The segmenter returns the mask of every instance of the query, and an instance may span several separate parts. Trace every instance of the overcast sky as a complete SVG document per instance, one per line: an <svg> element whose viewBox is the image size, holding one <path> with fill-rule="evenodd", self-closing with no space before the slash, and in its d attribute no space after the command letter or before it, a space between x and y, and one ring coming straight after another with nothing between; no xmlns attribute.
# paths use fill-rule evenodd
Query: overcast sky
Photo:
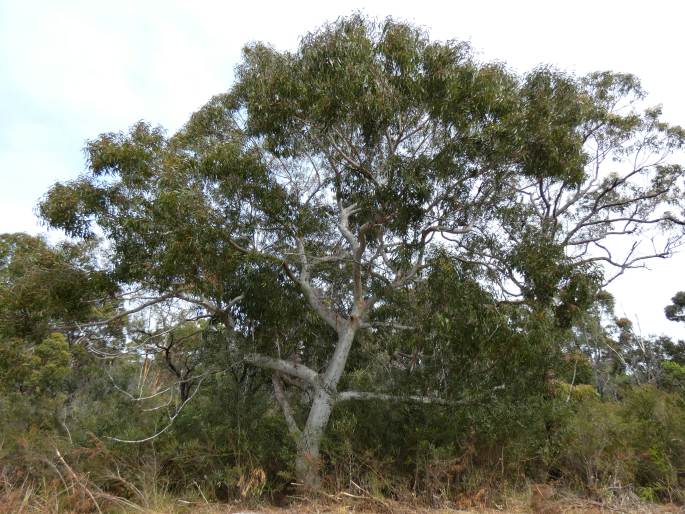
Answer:
<svg viewBox="0 0 685 514"><path fill-rule="evenodd" d="M678 1L457 1L374 1L302 2L158 1L60 1L0 0L0 233L14 231L43 232L33 214L36 202L54 181L72 179L84 170L83 142L102 132L124 130L140 118L173 131L214 94L228 89L244 43L261 40L281 49L295 49L300 36L325 22L358 10L376 17L392 16L426 27L433 38L468 40L483 59L504 61L515 70L524 71L544 62L579 74L601 69L634 73L641 78L651 104L662 104L666 121L685 125L682 10ZM617 312L638 321L642 334L661 333L685 337L685 330L664 318L663 308L675 292L685 288L685 255L649 264L651 268L624 275L610 288L617 298Z"/></svg>

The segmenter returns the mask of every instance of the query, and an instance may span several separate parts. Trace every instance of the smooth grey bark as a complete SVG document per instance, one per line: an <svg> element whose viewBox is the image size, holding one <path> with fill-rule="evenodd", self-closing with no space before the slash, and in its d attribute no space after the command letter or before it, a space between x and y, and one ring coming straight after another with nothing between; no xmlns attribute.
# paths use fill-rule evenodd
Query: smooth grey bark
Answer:
<svg viewBox="0 0 685 514"><path fill-rule="evenodd" d="M427 404L450 405L456 405L464 402L451 401L436 397L430 396L413 395L401 396L382 393L359 391L346 391L338 395L338 401L357 400L380 400L392 402L411 402Z"/></svg>
<svg viewBox="0 0 685 514"><path fill-rule="evenodd" d="M297 442L297 452L295 470L298 481L307 489L314 490L320 488L321 483L320 466L320 444L325 429L328 423L333 406L333 398L323 390L319 390L315 395L304 429L301 433Z"/></svg>
<svg viewBox="0 0 685 514"><path fill-rule="evenodd" d="M302 364L254 353L248 353L243 356L244 361L261 368L271 370L275 398L282 411L290 433L296 443L297 451L295 466L297 480L307 489L314 490L320 488L321 483L320 470L320 444L334 405L338 398L337 386L344 371L349 354L357 332L362 324L361 319L367 305L357 305L350 320L340 320L337 325L338 336L334 351L325 372L321 374ZM315 393L304 427L300 429L285 391L283 381L284 375L299 379L310 386Z"/></svg>
<svg viewBox="0 0 685 514"><path fill-rule="evenodd" d="M345 367L350 350L358 328L358 322L348 322L341 328L335 350L323 378L323 383L317 387L311 407L305 425L297 440L297 453L295 470L298 481L307 489L319 489L321 484L320 467L320 446L323 434L328 424L337 395L337 386Z"/></svg>
<svg viewBox="0 0 685 514"><path fill-rule="evenodd" d="M320 469L320 444L334 405L338 398L337 387L344 370L355 336L361 325L361 319L367 306L360 306L354 309L351 321L346 320L338 322L338 336L334 352L323 375L301 364L253 353L244 356L245 361L259 367L273 371L272 380L275 398L283 413L291 436L295 439L297 450L295 468L297 480L307 489L314 490L321 486ZM302 380L314 389L314 397L306 421L302 429L298 425L284 389L282 375L288 375Z"/></svg>

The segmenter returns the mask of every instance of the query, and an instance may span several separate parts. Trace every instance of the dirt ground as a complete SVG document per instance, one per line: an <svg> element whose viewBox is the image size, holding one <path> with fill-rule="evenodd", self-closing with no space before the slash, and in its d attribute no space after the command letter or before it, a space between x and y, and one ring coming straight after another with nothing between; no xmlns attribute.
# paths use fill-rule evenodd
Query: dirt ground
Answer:
<svg viewBox="0 0 685 514"><path fill-rule="evenodd" d="M342 492L335 495L323 493L313 498L301 496L289 496L284 499L289 502L287 507L277 507L261 504L256 500L230 504L210 503L201 495L201 501L164 496L155 501L136 504L122 498L101 494L96 498L93 494L76 496L71 505L62 506L56 497L49 501L38 495L32 495L30 488L18 489L0 496L0 514L37 513L46 514L108 512L120 514L333 514L486 514L504 513L523 514L602 514L606 513L643 514L685 514L685 507L672 504L656 504L644 502L632 492L624 491L620 496L613 492L604 502L581 497L576 493L560 490L548 484L531 484L527 489L502 495L498 501L487 497L487 491L480 491L471 496L458 497L457 501L429 507L412 497L407 497L403 502L367 495L358 495Z"/></svg>
<svg viewBox="0 0 685 514"><path fill-rule="evenodd" d="M606 513L643 514L685 514L685 508L673 504L663 505L649 504L633 499L607 505L589 500L571 497L563 498L545 498L535 494L525 497L508 499L504 505L498 505L494 508L476 507L467 509L447 508L429 508L409 505L392 501L367 498L353 500L341 498L328 501L303 501L287 508L259 507L247 508L238 506L232 507L225 505L221 507L205 506L190 510L199 514L369 514L484 514L507 513L522 514L526 513L543 514L602 514Z"/></svg>

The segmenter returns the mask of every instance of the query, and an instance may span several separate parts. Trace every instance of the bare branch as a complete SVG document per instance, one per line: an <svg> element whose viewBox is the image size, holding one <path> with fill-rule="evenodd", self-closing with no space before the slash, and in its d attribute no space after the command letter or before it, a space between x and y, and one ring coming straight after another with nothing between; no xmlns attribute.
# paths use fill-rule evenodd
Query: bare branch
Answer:
<svg viewBox="0 0 685 514"><path fill-rule="evenodd" d="M296 421L291 407L284 390L281 378L277 372L272 373L272 381L274 389L274 395L282 410L290 432L293 436L298 437L301 435L301 431Z"/></svg>
<svg viewBox="0 0 685 514"><path fill-rule="evenodd" d="M336 399L337 401L358 400L380 400L394 402L413 402L427 404L434 404L448 406L468 404L478 401L478 398L455 400L446 400L438 397L421 395L394 395L382 393L359 391L350 390L339 393ZM492 389L492 393L505 388L503 384Z"/></svg>
<svg viewBox="0 0 685 514"><path fill-rule="evenodd" d="M128 440L115 437L106 436L106 438L117 442L131 444L138 444L153 440L167 431L172 425L185 406L192 400L199 390L203 380L202 378L198 383L193 393L184 401L181 404L176 411L170 418L169 423L156 433L148 437L137 440Z"/></svg>
<svg viewBox="0 0 685 514"><path fill-rule="evenodd" d="M268 369L296 377L301 379L310 384L316 388L322 387L322 383L320 375L309 367L299 363L271 357L255 353L250 353L243 357L244 361L261 368Z"/></svg>
<svg viewBox="0 0 685 514"><path fill-rule="evenodd" d="M325 322L335 330L338 331L340 327L346 320L342 319L339 315L324 305L321 299L309 281L307 275L298 277L292 271L285 261L282 264L284 270L290 279L299 285L310 305Z"/></svg>
<svg viewBox="0 0 685 514"><path fill-rule="evenodd" d="M366 328L364 329L375 328L390 328L400 330L415 330L417 327L402 324L393 322L366 322L361 324L360 328Z"/></svg>
<svg viewBox="0 0 685 514"><path fill-rule="evenodd" d="M170 292L143 303L132 309L127 310L105 320L87 323L79 325L79 328L84 328L104 326L130 315L141 311L148 307L155 305L172 298L176 296L177 292Z"/></svg>
<svg viewBox="0 0 685 514"><path fill-rule="evenodd" d="M359 246L359 242L355 236L354 236L349 227L349 218L359 210L356 204L352 204L346 207L343 207L341 202L338 202L338 206L340 211L340 220L338 226L340 231L348 242L353 252L356 252Z"/></svg>
<svg viewBox="0 0 685 514"><path fill-rule="evenodd" d="M187 302L195 304L205 308L209 312L220 317L221 319L227 327L232 328L235 326L235 321L228 310L245 297L242 294L232 299L228 304L226 308L221 308L209 301L205 299L192 297L186 294L175 294L176 297Z"/></svg>
<svg viewBox="0 0 685 514"><path fill-rule="evenodd" d="M356 391L345 391L338 394L337 401L360 400L379 400L397 402L415 402L427 404L449 405L453 405L457 403L435 397L426 396L410 395L405 396L380 393Z"/></svg>

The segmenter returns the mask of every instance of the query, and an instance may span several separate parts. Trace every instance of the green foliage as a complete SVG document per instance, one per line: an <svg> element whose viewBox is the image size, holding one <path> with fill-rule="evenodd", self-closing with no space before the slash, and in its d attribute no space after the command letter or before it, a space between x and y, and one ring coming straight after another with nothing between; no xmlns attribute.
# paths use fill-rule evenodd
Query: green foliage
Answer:
<svg viewBox="0 0 685 514"><path fill-rule="evenodd" d="M665 312L666 316L669 320L682 322L685 321L685 292L679 292L671 299L672 303L665 308Z"/></svg>
<svg viewBox="0 0 685 514"><path fill-rule="evenodd" d="M548 68L539 68L531 73L526 79L522 89L523 103L522 143L523 164L526 174L538 178L552 176L565 179L569 184L578 184L584 179L584 169L587 159L584 153L582 133L577 129L587 121L587 114L583 111L586 104L583 91L574 78Z"/></svg>
<svg viewBox="0 0 685 514"><path fill-rule="evenodd" d="M586 400L580 403L567 431L558 462L567 479L576 481L595 491L608 487L612 484L623 486L633 485L643 496L650 496L650 500L662 499L682 501L682 471L685 465L685 446L679 436L685 426L685 405L680 397L659 390L652 386L629 387L622 402L602 402L595 400Z"/></svg>
<svg viewBox="0 0 685 514"><path fill-rule="evenodd" d="M0 239L0 333L6 337L26 338L31 341L39 341L48 336L52 329L51 324L58 320L64 323L82 322L107 314L107 299L119 289L105 272L97 269L94 257L94 247L88 243L75 244L65 243L55 248L50 248L44 240L24 234L1 234Z"/></svg>
<svg viewBox="0 0 685 514"><path fill-rule="evenodd" d="M675 392L680 392L681 394L685 394L685 365L672 361L662 361L661 365L663 372L660 385L667 390Z"/></svg>

